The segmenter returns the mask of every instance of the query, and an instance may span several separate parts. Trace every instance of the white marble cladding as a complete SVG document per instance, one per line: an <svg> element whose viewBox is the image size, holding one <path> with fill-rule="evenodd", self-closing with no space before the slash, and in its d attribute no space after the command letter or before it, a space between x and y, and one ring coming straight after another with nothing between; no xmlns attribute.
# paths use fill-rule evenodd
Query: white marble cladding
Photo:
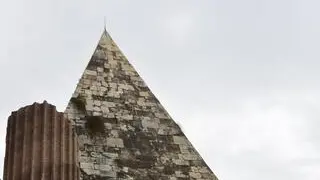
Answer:
<svg viewBox="0 0 320 180"><path fill-rule="evenodd" d="M174 180L193 179L202 180L217 179L188 140L181 131L177 124L171 118L140 77L121 52L109 35L105 32L102 36L92 58L89 63L80 80L72 97L77 98L81 97L85 99L85 110L78 109L74 103L70 102L65 112L65 114L73 123L77 132L80 152L81 180L98 179L139 179L144 180L153 179ZM99 116L104 122L105 133L91 135L86 127L87 116Z"/></svg>

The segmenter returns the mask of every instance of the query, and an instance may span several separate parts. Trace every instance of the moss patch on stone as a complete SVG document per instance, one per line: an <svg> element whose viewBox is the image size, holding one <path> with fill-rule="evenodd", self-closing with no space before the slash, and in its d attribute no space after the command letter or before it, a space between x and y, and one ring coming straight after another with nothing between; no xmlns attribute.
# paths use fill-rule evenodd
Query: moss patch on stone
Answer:
<svg viewBox="0 0 320 180"><path fill-rule="evenodd" d="M86 110L86 101L84 97L79 95L78 97L72 97L70 101L75 105L78 110L85 112Z"/></svg>

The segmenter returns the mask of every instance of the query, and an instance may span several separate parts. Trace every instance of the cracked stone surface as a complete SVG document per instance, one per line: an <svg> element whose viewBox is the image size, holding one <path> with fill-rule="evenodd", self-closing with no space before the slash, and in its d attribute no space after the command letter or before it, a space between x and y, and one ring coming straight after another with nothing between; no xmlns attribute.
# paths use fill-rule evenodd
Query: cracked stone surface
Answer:
<svg viewBox="0 0 320 180"><path fill-rule="evenodd" d="M216 180L217 178L191 144L185 136L179 127L172 119L150 90L136 71L123 54L107 32L104 31L93 55L78 84L72 97L85 99L85 110L78 109L76 104L70 101L64 115L72 122L78 136L79 150L79 158L81 171L81 175L80 179L84 180L99 179L106 179L177 180L191 179L202 180ZM104 126L104 132L91 132L86 125L88 117L97 116Z"/></svg>

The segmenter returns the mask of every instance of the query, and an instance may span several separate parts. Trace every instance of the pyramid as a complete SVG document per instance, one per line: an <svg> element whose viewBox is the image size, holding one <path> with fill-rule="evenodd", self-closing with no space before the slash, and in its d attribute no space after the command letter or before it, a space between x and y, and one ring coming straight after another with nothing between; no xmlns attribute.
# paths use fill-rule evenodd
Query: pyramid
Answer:
<svg viewBox="0 0 320 180"><path fill-rule="evenodd" d="M188 179L207 180L216 180L216 177L180 129L153 94L139 75L123 54L105 29L94 52L71 98L65 111L65 115L72 123L78 137L80 170L80 179L84 180L121 179L144 180L184 180Z"/></svg>

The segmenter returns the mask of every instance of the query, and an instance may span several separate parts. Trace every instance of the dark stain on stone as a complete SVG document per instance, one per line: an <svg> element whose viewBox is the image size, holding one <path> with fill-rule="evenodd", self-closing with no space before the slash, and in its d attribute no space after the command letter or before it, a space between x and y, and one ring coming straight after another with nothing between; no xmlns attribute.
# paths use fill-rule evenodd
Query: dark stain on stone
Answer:
<svg viewBox="0 0 320 180"><path fill-rule="evenodd" d="M108 123L114 124L118 124L118 122L117 118L103 118L103 122Z"/></svg>
<svg viewBox="0 0 320 180"><path fill-rule="evenodd" d="M119 154L120 153L120 149L115 147L113 147L103 146L103 150L104 152L115 153Z"/></svg>
<svg viewBox="0 0 320 180"><path fill-rule="evenodd" d="M117 172L117 177L120 178L126 178L127 177L125 173L126 172L121 171L119 172Z"/></svg>
<svg viewBox="0 0 320 180"><path fill-rule="evenodd" d="M96 70L96 67L100 67L104 65L105 60L98 59L97 57L92 57L92 59L89 63L87 67L87 69L95 71L93 70Z"/></svg>
<svg viewBox="0 0 320 180"><path fill-rule="evenodd" d="M175 171L173 167L171 166L165 166L163 170L163 173L167 175L170 175L175 173Z"/></svg>
<svg viewBox="0 0 320 180"><path fill-rule="evenodd" d="M114 98L113 97L103 96L96 95L92 95L92 99L94 100L105 101L110 102L114 102Z"/></svg>
<svg viewBox="0 0 320 180"><path fill-rule="evenodd" d="M180 153L180 149L179 145L175 144L167 144L166 146L166 150L170 152Z"/></svg>
<svg viewBox="0 0 320 180"><path fill-rule="evenodd" d="M128 167L136 169L138 168L143 169L152 168L154 165L154 161L141 160L135 159L116 159L115 161L119 167Z"/></svg>
<svg viewBox="0 0 320 180"><path fill-rule="evenodd" d="M105 132L105 128L103 118L102 118L98 116L87 116L85 117L86 121L85 126L89 131L89 133L93 134L97 134L101 133L100 134Z"/></svg>

